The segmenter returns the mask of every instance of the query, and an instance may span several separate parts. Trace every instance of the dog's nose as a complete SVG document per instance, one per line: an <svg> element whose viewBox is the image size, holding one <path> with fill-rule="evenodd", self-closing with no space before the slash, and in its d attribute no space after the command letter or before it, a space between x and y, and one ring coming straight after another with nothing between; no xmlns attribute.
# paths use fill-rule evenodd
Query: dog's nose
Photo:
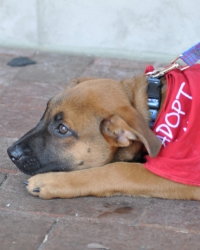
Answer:
<svg viewBox="0 0 200 250"><path fill-rule="evenodd" d="M23 153L23 152L22 148L17 145L13 145L15 146L10 146L7 150L7 152L11 160L14 162L18 161L21 157Z"/></svg>

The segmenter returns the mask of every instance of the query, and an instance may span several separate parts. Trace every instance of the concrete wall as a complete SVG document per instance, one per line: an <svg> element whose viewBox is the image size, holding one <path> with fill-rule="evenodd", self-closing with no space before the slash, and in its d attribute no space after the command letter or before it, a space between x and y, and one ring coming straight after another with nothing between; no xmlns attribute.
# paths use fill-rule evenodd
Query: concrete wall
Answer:
<svg viewBox="0 0 200 250"><path fill-rule="evenodd" d="M158 60L172 58L193 45L200 41L200 13L199 0L92 0L0 0L0 46L17 47L25 47L46 50L53 50L89 54L113 56L128 58L149 59L153 58Z"/></svg>

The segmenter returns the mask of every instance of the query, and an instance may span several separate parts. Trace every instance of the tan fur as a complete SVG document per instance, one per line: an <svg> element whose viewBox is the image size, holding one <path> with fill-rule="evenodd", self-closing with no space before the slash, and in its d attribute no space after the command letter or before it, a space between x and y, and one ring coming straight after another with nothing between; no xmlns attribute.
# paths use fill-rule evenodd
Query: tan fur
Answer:
<svg viewBox="0 0 200 250"><path fill-rule="evenodd" d="M64 112L65 116L65 122L78 134L78 139L70 138L64 139L59 143L71 145L65 151L64 145L60 154L64 154L68 158L72 157L71 163L74 171L69 172L47 173L35 175L29 179L28 191L33 195L44 199L59 198L68 198L91 195L96 196L127 195L147 197L156 197L170 199L189 199L200 200L200 187L189 186L176 183L157 176L150 172L140 163L128 162L140 151L144 144L149 154L153 157L159 152L161 145L159 140L148 127L149 117L146 91L147 83L146 76L142 75L132 79L126 79L119 83L113 80L105 79L89 79L89 78L73 80L68 86L66 90L51 100L45 117L46 121L59 112ZM163 88L163 101L165 94L165 88ZM37 188L39 192L34 191Z"/></svg>

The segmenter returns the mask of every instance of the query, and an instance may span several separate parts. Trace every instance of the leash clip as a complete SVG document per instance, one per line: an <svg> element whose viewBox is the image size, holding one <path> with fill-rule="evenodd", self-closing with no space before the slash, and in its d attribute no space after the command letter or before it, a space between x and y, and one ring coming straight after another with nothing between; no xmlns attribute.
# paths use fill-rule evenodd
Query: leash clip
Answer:
<svg viewBox="0 0 200 250"><path fill-rule="evenodd" d="M184 52L172 61L170 65L164 68L155 70L151 72L148 72L147 75L152 77L153 78L159 78L161 77L170 71L176 69L180 69L178 70L183 71L188 68L192 66L200 60L200 43L197 44ZM186 65L184 66L181 65L177 62L179 59L183 61Z"/></svg>
<svg viewBox="0 0 200 250"><path fill-rule="evenodd" d="M180 56L176 58L170 63L172 64L164 68L159 68L151 72L148 72L147 75L152 77L153 78L159 78L163 76L167 73L171 71L171 70L178 69L182 71L190 67L191 66L187 66L189 65L182 67L184 66L182 66L177 62L176 62L180 57Z"/></svg>
<svg viewBox="0 0 200 250"><path fill-rule="evenodd" d="M183 71L192 66L198 61L200 60L200 43L199 43L192 47L188 50L184 52L173 60L170 65L164 68L160 68L153 70L152 66L151 65L149 70L147 67L145 72L148 77L147 79L148 81L147 92L148 100L148 104L151 121L150 122L150 127L153 127L155 121L160 107L161 99L161 89L162 85L160 80L159 78L163 76L167 73L175 69L177 69L181 71ZM179 59L183 61L185 64L183 65L178 62ZM150 72L146 71L150 70Z"/></svg>

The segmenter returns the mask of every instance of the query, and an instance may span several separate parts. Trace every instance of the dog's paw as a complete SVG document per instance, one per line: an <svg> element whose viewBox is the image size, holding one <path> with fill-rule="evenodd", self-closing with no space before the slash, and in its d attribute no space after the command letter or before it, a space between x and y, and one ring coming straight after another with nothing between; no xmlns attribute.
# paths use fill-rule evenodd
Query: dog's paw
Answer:
<svg viewBox="0 0 200 250"><path fill-rule="evenodd" d="M59 183L57 182L55 177L55 173L47 173L43 174L39 174L32 177L28 180L23 183L26 185L28 192L34 196L37 196L41 198L46 199L59 198L59 196L56 191L58 188Z"/></svg>

